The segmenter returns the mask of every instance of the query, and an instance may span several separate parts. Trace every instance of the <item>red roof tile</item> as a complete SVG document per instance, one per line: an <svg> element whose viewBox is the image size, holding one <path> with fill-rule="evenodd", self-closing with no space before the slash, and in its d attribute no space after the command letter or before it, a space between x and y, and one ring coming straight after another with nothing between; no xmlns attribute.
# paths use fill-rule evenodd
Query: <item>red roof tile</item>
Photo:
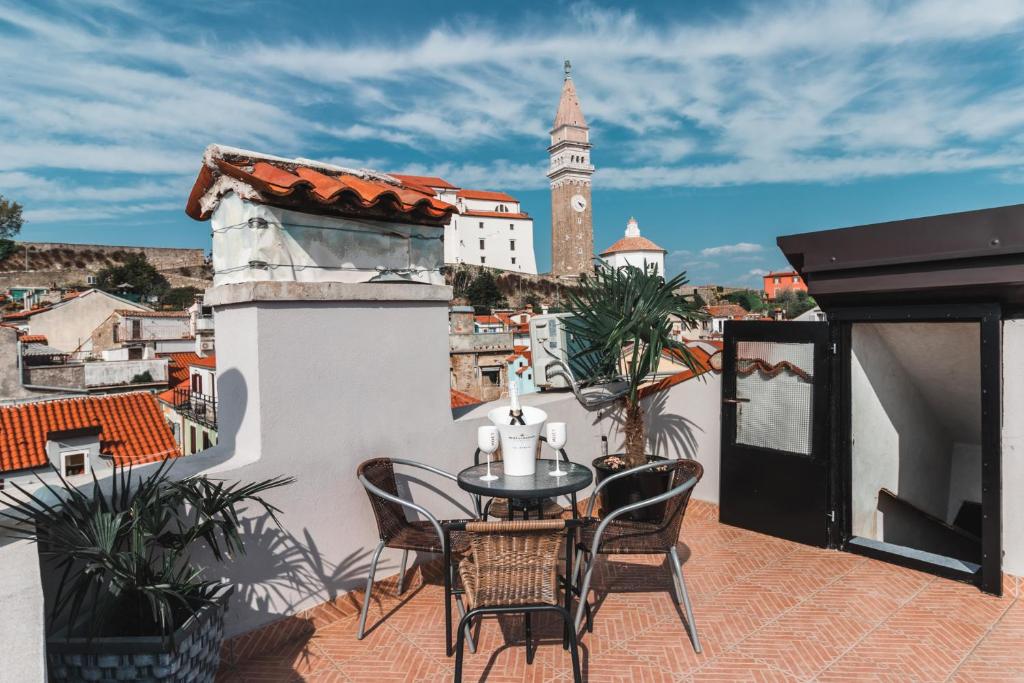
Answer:
<svg viewBox="0 0 1024 683"><path fill-rule="evenodd" d="M11 313L3 315L3 320L18 320L25 319L33 315L50 310L51 306L44 306L25 311L20 311L15 313Z"/></svg>
<svg viewBox="0 0 1024 683"><path fill-rule="evenodd" d="M433 176L423 176L404 174L388 174L408 185L415 185L427 188L458 189L458 187L441 178Z"/></svg>
<svg viewBox="0 0 1024 683"><path fill-rule="evenodd" d="M166 403L172 406L177 406L179 403L177 399L178 395L177 390L187 390L190 386L190 380L187 374L185 379L175 383L168 389L155 395L157 399Z"/></svg>
<svg viewBox="0 0 1024 683"><path fill-rule="evenodd" d="M203 357L195 356L197 357L189 362L190 366L212 369L216 369L216 356L214 354Z"/></svg>
<svg viewBox="0 0 1024 683"><path fill-rule="evenodd" d="M635 237L625 237L619 240L606 250L599 255L603 256L614 253L625 252L648 251L668 253L667 251L646 238L641 236Z"/></svg>
<svg viewBox="0 0 1024 683"><path fill-rule="evenodd" d="M519 203L517 199L506 193L501 192L467 189L460 189L456 196L465 199L511 202Z"/></svg>
<svg viewBox="0 0 1024 683"><path fill-rule="evenodd" d="M450 389L450 400L451 408L455 408L464 407L481 403L482 401L456 389Z"/></svg>
<svg viewBox="0 0 1024 683"><path fill-rule="evenodd" d="M237 183L218 185L218 180L225 177L240 182L252 191L247 199L268 205L310 213L384 219L400 219L408 222L444 225L456 210L454 206L436 199L428 189L417 185L407 185L393 177L368 171L358 171L304 159L287 159L241 150L210 145L204 156L204 162L186 205L186 214L197 220L208 220L221 195L229 190L238 191Z"/></svg>
<svg viewBox="0 0 1024 683"><path fill-rule="evenodd" d="M662 391L683 382L706 373L711 369L709 361L712 356L698 346L692 346L687 348L689 348L695 362L696 372L688 368L663 379L652 384L640 387L639 393L641 397Z"/></svg>
<svg viewBox="0 0 1024 683"><path fill-rule="evenodd" d="M23 334L17 339L24 344L48 344L48 338L44 335Z"/></svg>
<svg viewBox="0 0 1024 683"><path fill-rule="evenodd" d="M749 313L747 310L737 304L723 304L719 305L709 305L704 307L708 314L713 317L722 318L731 318L735 319L748 317Z"/></svg>
<svg viewBox="0 0 1024 683"><path fill-rule="evenodd" d="M0 471L14 471L43 466L48 462L45 446L49 433L91 427L100 427L101 452L112 455L118 464L141 464L177 456L178 448L172 433L164 419L154 396L143 392L29 403L0 408Z"/></svg>
<svg viewBox="0 0 1024 683"><path fill-rule="evenodd" d="M502 319L494 315L475 315L475 322L479 324L490 324L488 325L500 324L504 325L505 323Z"/></svg>

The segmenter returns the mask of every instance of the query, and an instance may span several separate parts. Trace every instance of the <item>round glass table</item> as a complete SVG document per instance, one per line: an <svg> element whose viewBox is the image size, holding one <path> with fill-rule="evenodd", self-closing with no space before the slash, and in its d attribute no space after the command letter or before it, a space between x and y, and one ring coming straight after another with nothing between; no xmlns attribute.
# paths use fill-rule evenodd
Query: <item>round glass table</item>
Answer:
<svg viewBox="0 0 1024 683"><path fill-rule="evenodd" d="M510 519L514 509L524 510L524 516L528 510L541 507L539 501L561 495L570 495L572 499L573 516L577 515L575 493L589 486L593 480L593 472L587 467L577 463L560 461L561 468L566 474L554 477L550 474L560 462L554 459L538 459L535 474L525 476L504 475L502 461L493 461L490 466L490 471L496 478L488 481L480 478L487 473L487 464L483 463L466 468L457 474L459 488L474 494L496 498L510 498L509 513Z"/></svg>

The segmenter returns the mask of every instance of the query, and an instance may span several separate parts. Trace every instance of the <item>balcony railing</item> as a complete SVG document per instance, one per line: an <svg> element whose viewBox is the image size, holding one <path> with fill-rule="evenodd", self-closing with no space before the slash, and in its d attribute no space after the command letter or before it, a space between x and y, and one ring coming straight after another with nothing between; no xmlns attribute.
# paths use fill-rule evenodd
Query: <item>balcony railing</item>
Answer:
<svg viewBox="0 0 1024 683"><path fill-rule="evenodd" d="M175 389L175 403L178 412L188 419L213 429L217 428L217 405L214 397L193 392L187 389Z"/></svg>

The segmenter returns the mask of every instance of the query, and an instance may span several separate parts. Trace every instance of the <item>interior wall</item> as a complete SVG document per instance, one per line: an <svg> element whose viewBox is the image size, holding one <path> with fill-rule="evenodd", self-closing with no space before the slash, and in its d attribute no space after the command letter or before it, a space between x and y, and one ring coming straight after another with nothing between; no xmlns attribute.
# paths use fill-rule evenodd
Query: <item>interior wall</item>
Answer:
<svg viewBox="0 0 1024 683"><path fill-rule="evenodd" d="M851 380L852 417L852 531L855 536L884 540L884 527L881 513L877 509L879 488L885 487L931 514L944 518L947 512L951 469L952 444L944 423L934 413L915 382L886 341L884 329L892 324L854 323L852 329ZM911 322L897 325L917 325Z"/></svg>

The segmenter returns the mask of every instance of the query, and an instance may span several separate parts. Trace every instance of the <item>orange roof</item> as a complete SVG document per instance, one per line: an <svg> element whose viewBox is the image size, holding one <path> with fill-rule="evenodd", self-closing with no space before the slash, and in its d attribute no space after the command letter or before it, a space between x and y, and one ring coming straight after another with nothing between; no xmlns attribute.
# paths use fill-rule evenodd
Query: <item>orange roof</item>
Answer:
<svg viewBox="0 0 1024 683"><path fill-rule="evenodd" d="M435 198L428 189L417 185L409 185L387 175L364 171L357 171L305 159L287 159L241 150L212 145L206 149L203 163L186 205L186 214L197 220L209 219L221 195L229 191L240 192L249 200L273 206L310 213L364 217L441 225L447 222L457 208ZM217 182L224 177L225 183Z"/></svg>
<svg viewBox="0 0 1024 683"><path fill-rule="evenodd" d="M4 320L15 320L24 319L36 314L50 310L51 306L44 306L25 311L20 311L15 313L5 314L3 317Z"/></svg>
<svg viewBox="0 0 1024 683"><path fill-rule="evenodd" d="M416 185L428 188L455 189L459 189L442 178L433 176L423 176L404 174L388 174L408 185Z"/></svg>
<svg viewBox="0 0 1024 683"><path fill-rule="evenodd" d="M529 214L521 212L517 213L511 213L488 211L465 210L459 215L473 217L491 217L498 218L521 219L530 219Z"/></svg>
<svg viewBox="0 0 1024 683"><path fill-rule="evenodd" d="M168 358L168 374L169 383L173 385L188 380L190 374L188 368L199 356L194 352L174 352L157 354L159 358Z"/></svg>
<svg viewBox="0 0 1024 683"><path fill-rule="evenodd" d="M623 237L599 255L603 256L614 253L625 252L647 251L667 253L667 251L646 238L641 236L635 237Z"/></svg>
<svg viewBox="0 0 1024 683"><path fill-rule="evenodd" d="M505 321L495 315L475 315L475 321L480 324L505 324Z"/></svg>
<svg viewBox="0 0 1024 683"><path fill-rule="evenodd" d="M704 307L711 317L726 318L744 318L748 316L749 312L741 306L737 304L729 303L731 304L709 305Z"/></svg>
<svg viewBox="0 0 1024 683"><path fill-rule="evenodd" d="M47 336L43 335L24 334L19 337L19 341L20 341L24 344L48 344Z"/></svg>
<svg viewBox="0 0 1024 683"><path fill-rule="evenodd" d="M450 391L450 400L451 408L455 408L464 407L481 403L482 401L453 388Z"/></svg>
<svg viewBox="0 0 1024 683"><path fill-rule="evenodd" d="M791 270L785 271L774 271L770 272L763 276L765 278L773 277L777 276L781 277L786 276L796 276L800 274L795 271Z"/></svg>
<svg viewBox="0 0 1024 683"><path fill-rule="evenodd" d="M190 380L186 374L185 379L174 384L168 389L155 395L157 399L166 403L172 406L178 406L176 390L187 390L190 386Z"/></svg>
<svg viewBox="0 0 1024 683"><path fill-rule="evenodd" d="M502 192L478 190L466 189L460 189L457 196L464 199L481 200L488 200L510 202L514 202L518 203L518 200L511 196ZM509 214L500 214L504 216Z"/></svg>
<svg viewBox="0 0 1024 683"><path fill-rule="evenodd" d="M204 357L197 356L189 362L190 366L214 369L216 368L216 358L215 353Z"/></svg>
<svg viewBox="0 0 1024 683"><path fill-rule="evenodd" d="M710 365L709 361L712 356L704 350L697 346L688 347L693 357L697 371L690 370L689 368L665 378L652 384L641 387L639 393L641 397L646 396L664 390L710 371Z"/></svg>
<svg viewBox="0 0 1024 683"><path fill-rule="evenodd" d="M153 394L141 392L37 402L0 408L0 471L14 471L43 466L48 462L45 446L49 433L92 427L100 427L101 452L111 455L118 464L141 464L178 456L178 447Z"/></svg>
<svg viewBox="0 0 1024 683"><path fill-rule="evenodd" d="M587 126L577 94L572 79L567 75L564 81L556 116L553 125L554 130L566 125L582 128L587 128Z"/></svg>

